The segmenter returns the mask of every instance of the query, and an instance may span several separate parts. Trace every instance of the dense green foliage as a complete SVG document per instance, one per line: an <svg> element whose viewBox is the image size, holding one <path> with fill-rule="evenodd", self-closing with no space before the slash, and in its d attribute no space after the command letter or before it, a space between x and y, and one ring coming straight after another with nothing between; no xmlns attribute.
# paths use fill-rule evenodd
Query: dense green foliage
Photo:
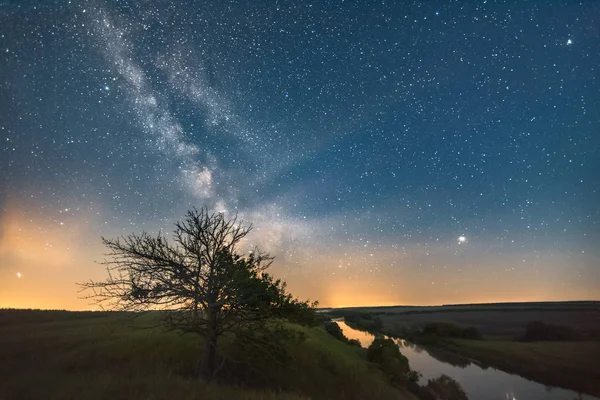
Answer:
<svg viewBox="0 0 600 400"><path fill-rule="evenodd" d="M338 324L332 321L326 321L324 324L325 329L330 335L339 340L344 341L348 341L348 338L344 335L342 330Z"/></svg>
<svg viewBox="0 0 600 400"><path fill-rule="evenodd" d="M383 329L383 324L380 318L376 316L366 313L364 314L356 313L345 314L344 319L347 324L357 329L369 332L376 334L381 332L382 327Z"/></svg>
<svg viewBox="0 0 600 400"><path fill-rule="evenodd" d="M428 324L423 328L422 333L426 335L433 335L443 337L461 338L466 339L479 340L483 338L480 332L476 328L472 327L464 328L454 324L445 322L434 323Z"/></svg>
<svg viewBox="0 0 600 400"><path fill-rule="evenodd" d="M383 372L387 375L391 383L397 385L405 386L409 378L410 369L408 359L403 355L401 353L397 344L391 339L381 336L377 336L367 350L367 360L378 364Z"/></svg>
<svg viewBox="0 0 600 400"><path fill-rule="evenodd" d="M421 388L419 392L419 397L424 400L432 399L433 400L468 400L468 398L458 382L446 375L442 375L437 378L428 380L427 386Z"/></svg>
<svg viewBox="0 0 600 400"><path fill-rule="evenodd" d="M564 341L575 340L578 338L575 331L569 327L557 325L548 324L538 321L531 321L526 326L526 331L522 339L524 341Z"/></svg>
<svg viewBox="0 0 600 400"><path fill-rule="evenodd" d="M458 382L446 375L443 374L436 378L428 380L427 385L419 385L418 380L419 376L417 375L407 383L407 388L421 400L468 400L468 397Z"/></svg>
<svg viewBox="0 0 600 400"><path fill-rule="evenodd" d="M348 339L344 334L342 330L338 324L332 321L325 321L323 324L325 329L330 335L339 340L348 344L361 347L361 345L359 341L355 339Z"/></svg>

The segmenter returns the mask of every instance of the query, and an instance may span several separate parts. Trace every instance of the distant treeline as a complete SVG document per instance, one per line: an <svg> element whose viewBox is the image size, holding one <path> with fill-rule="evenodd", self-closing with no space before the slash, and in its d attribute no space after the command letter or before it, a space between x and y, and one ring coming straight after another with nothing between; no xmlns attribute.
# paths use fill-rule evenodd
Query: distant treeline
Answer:
<svg viewBox="0 0 600 400"><path fill-rule="evenodd" d="M350 326L357 329L369 332L374 334L381 333L383 328L383 324L380 318L371 314L351 314L344 317L346 323Z"/></svg>
<svg viewBox="0 0 600 400"><path fill-rule="evenodd" d="M527 324L524 336L522 337L522 341L571 341L580 339L580 335L572 329L570 327L558 325L548 324L538 321L532 321Z"/></svg>
<svg viewBox="0 0 600 400"><path fill-rule="evenodd" d="M376 315L392 315L400 313L405 314L442 312L451 312L496 311L545 311L568 310L573 311L600 310L600 302L596 301L568 301L566 302L531 302L509 303L491 303L469 304L458 304L435 306L392 306L370 307L337 308L333 309L322 309L322 311L333 315L336 314L342 316L348 313L368 313Z"/></svg>
<svg viewBox="0 0 600 400"><path fill-rule="evenodd" d="M478 328L470 326L463 326L450 322L434 322L428 323L420 328L410 328L394 326L387 321L385 325L380 317L388 313L374 312L368 312L345 309L337 309L320 314L324 317L344 318L345 322L353 328L375 334L382 334L394 337L401 337L422 344L433 344L437 338L454 338L476 340L483 340L484 338ZM520 341L562 341L585 340L595 340L599 338L597 334L578 331L571 327L546 323L538 321L530 321L523 328L523 333L513 336L513 340Z"/></svg>
<svg viewBox="0 0 600 400"><path fill-rule="evenodd" d="M422 334L427 335L433 335L443 337L460 338L465 339L480 340L484 338L476 327L462 327L452 323L442 322L437 323L432 323L425 325L422 331Z"/></svg>

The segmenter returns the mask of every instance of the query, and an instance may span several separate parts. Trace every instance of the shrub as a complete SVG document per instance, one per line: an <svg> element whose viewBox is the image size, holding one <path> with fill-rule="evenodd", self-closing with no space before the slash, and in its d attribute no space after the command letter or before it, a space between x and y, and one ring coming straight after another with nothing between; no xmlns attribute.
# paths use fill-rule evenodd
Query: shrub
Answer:
<svg viewBox="0 0 600 400"><path fill-rule="evenodd" d="M275 324L271 326L267 325L260 330L247 330L239 331L232 340L230 354L241 369L246 371L248 380L255 380L259 378L261 373L260 369L268 369L271 365L288 366L293 360L293 351L306 340L306 334L301 331L289 328L279 324Z"/></svg>
<svg viewBox="0 0 600 400"><path fill-rule="evenodd" d="M324 323L325 330L330 334L330 335L339 340L346 342L348 341L347 337L344 335L342 330L338 324L332 321L328 321Z"/></svg>
<svg viewBox="0 0 600 400"><path fill-rule="evenodd" d="M482 339L482 335L477 329L473 327L469 327L465 328L459 326L451 323L441 322L436 323L431 323L426 325L423 329L423 334L433 335L443 337L448 337L468 339L473 339L477 340Z"/></svg>
<svg viewBox="0 0 600 400"><path fill-rule="evenodd" d="M375 334L380 333L383 328L383 323L379 317L368 314L349 314L344 317L346 322L350 325L357 328L357 329L373 333Z"/></svg>
<svg viewBox="0 0 600 400"><path fill-rule="evenodd" d="M458 382L446 375L442 375L435 379L428 381L427 388L434 393L436 399L443 400L469 400L466 394Z"/></svg>
<svg viewBox="0 0 600 400"><path fill-rule="evenodd" d="M546 324L539 321L531 321L526 326L526 331L523 340L526 341L564 341L577 339L576 334L571 328L565 326Z"/></svg>
<svg viewBox="0 0 600 400"><path fill-rule="evenodd" d="M462 330L462 338L467 339L477 340L481 340L483 338L480 332L476 328L472 327L469 327Z"/></svg>
<svg viewBox="0 0 600 400"><path fill-rule="evenodd" d="M408 390L416 394L420 393L418 392L420 387L418 382L422 376L418 371L414 371L410 370L406 375L406 386Z"/></svg>
<svg viewBox="0 0 600 400"><path fill-rule="evenodd" d="M400 353L400 351L396 343L391 339L381 336L377 336L367 350L367 360L378 364L383 372L387 375L393 385L394 384L405 386L409 378L415 378L410 373L410 369L408 359Z"/></svg>
<svg viewBox="0 0 600 400"><path fill-rule="evenodd" d="M418 386L416 393L419 399L424 400L438 400L438 398L433 390L426 386Z"/></svg>

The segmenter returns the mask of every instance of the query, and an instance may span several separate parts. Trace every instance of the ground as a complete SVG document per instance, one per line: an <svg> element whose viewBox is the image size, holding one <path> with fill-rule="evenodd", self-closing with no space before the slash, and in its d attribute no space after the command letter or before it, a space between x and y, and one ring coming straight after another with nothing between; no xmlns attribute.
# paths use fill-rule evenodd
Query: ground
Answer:
<svg viewBox="0 0 600 400"><path fill-rule="evenodd" d="M502 340L479 340L447 339L436 345L442 348L477 360L483 364L505 370L548 385L562 387L600 397L600 342L532 342L528 343Z"/></svg>
<svg viewBox="0 0 600 400"><path fill-rule="evenodd" d="M255 366L262 375L262 384L249 387L247 383L241 384L244 367L224 368L221 381L210 384L201 382L195 373L203 346L200 337L148 327L156 323L156 317L145 316L132 320L130 315L111 313L79 313L56 311L5 311L0 311L0 398L4 400L49 399L142 399L146 400L174 398L183 399L318 399L360 399L374 397L380 399L413 399L408 392L391 387L377 367L365 361L364 349L348 345L331 337L321 328L291 327L306 334L306 340L291 350L292 360L285 366L267 363ZM223 348L229 347L228 340L223 340Z"/></svg>
<svg viewBox="0 0 600 400"><path fill-rule="evenodd" d="M593 310L581 310L577 311L561 310L552 310L542 311L530 310L518 311L514 310L498 311L445 311L421 313L383 315L379 316L386 325L398 325L406 327L422 327L428 323L439 322L452 322L458 325L475 327L484 335L504 336L513 338L524 334L526 323L534 320L552 324L561 324L580 330L591 332L600 330L600 312Z"/></svg>
<svg viewBox="0 0 600 400"><path fill-rule="evenodd" d="M363 307L340 309L336 309L335 312L367 313L376 315L383 321L387 328L421 328L428 323L437 322L449 322L464 326L472 326L478 328L482 334L490 336L515 337L523 334L527 321L541 321L547 323L565 325L582 332L600 338L600 302L586 301L584 302L552 302L530 303L506 303L484 304L454 305L425 307L411 306L381 307Z"/></svg>

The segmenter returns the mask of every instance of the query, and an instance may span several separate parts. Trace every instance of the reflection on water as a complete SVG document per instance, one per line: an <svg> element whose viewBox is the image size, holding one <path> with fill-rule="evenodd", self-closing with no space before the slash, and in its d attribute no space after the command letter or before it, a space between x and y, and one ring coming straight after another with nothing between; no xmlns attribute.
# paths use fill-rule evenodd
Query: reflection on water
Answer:
<svg viewBox="0 0 600 400"><path fill-rule="evenodd" d="M433 348L429 348L426 352L428 355L441 362L449 364L455 367L464 368L468 367L471 363L467 358L459 355L455 353L448 352ZM394 339L402 351L404 349L410 350L420 354L424 350L419 346L402 339Z"/></svg>
<svg viewBox="0 0 600 400"><path fill-rule="evenodd" d="M590 400L600 400L594 396L576 394L576 392L560 388L552 387L528 380L522 377L491 368L483 368L458 355L438 350L424 349L419 346L401 339L394 339L400 348L401 352L409 359L411 369L418 371L423 375L421 383L425 383L429 379L435 378L442 374L448 375L459 382L471 400ZM374 339L374 335L351 328L342 320L334 320L340 327L347 338L358 340L363 347L368 347Z"/></svg>

